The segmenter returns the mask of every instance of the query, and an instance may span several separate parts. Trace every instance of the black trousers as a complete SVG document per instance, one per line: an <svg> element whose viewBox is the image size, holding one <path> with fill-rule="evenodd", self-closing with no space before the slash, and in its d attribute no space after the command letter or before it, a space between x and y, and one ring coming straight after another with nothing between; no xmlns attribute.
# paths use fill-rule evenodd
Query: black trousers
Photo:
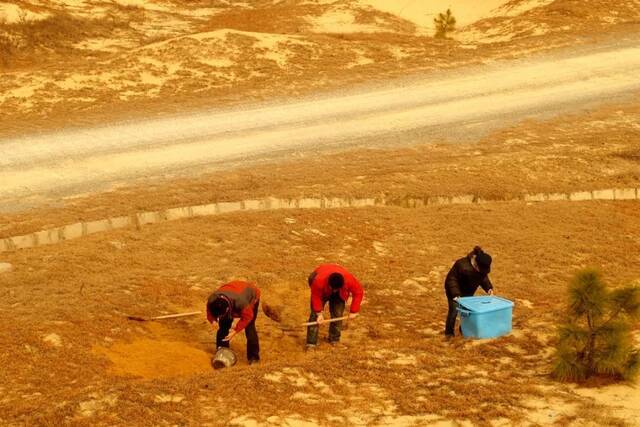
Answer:
<svg viewBox="0 0 640 427"><path fill-rule="evenodd" d="M458 312L457 311L458 304L451 298L447 298L448 300L448 312L446 320L445 329L445 335L449 336L453 336L455 328L456 320Z"/></svg>
<svg viewBox="0 0 640 427"><path fill-rule="evenodd" d="M254 307L254 317L245 329L245 334L247 341L247 360L260 360L259 353L259 341L255 323L258 313L259 301L257 301ZM231 316L219 320L219 328L217 332L216 341L217 348L222 347L229 347L229 341L222 341L229 333L233 320Z"/></svg>
<svg viewBox="0 0 640 427"><path fill-rule="evenodd" d="M341 299L338 292L332 294L328 301L329 303L331 318L342 317L345 309L345 301ZM330 322L328 340L330 342L336 342L340 341L342 321ZM317 344L319 332L319 326L317 325L307 326L307 344L311 344L313 345ZM311 312L308 322L314 322L317 320L317 315L311 307ZM323 305L327 303L324 300Z"/></svg>

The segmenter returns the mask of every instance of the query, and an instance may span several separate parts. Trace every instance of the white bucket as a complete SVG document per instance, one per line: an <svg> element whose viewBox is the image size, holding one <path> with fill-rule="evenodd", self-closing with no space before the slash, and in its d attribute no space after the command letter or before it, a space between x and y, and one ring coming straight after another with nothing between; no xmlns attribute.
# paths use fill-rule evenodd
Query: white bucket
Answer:
<svg viewBox="0 0 640 427"><path fill-rule="evenodd" d="M212 365L214 369L219 369L235 365L237 361L237 357L234 351L229 348L225 347L220 347L217 351L215 356L212 360Z"/></svg>

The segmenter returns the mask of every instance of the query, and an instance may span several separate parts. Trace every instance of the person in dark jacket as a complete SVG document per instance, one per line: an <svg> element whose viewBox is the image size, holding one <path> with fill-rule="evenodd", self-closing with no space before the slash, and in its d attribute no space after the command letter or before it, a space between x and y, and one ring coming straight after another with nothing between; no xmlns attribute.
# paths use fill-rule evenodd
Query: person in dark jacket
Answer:
<svg viewBox="0 0 640 427"><path fill-rule="evenodd" d="M260 296L260 291L255 284L241 281L233 281L222 286L208 297L206 312L208 321L213 325L218 322L219 326L216 336L216 348L229 347L230 340L234 338L236 334L244 330L247 341L247 358L250 364L260 361L259 350L259 341L255 323L258 311ZM233 331L231 328L234 317L239 319Z"/></svg>
<svg viewBox="0 0 640 427"><path fill-rule="evenodd" d="M445 336L450 337L454 336L454 332L457 315L457 300L461 297L473 296L479 286L491 296L493 293L493 286L488 276L491 269L492 258L477 245L467 256L456 261L446 276L444 287L448 302L448 312L445 329Z"/></svg>
<svg viewBox="0 0 640 427"><path fill-rule="evenodd" d="M364 293L363 287L357 279L342 266L335 264L322 264L315 269L308 278L308 282L311 293L310 301L311 311L309 321L318 323L307 327L307 338L306 349L312 349L317 345L319 325L325 322L323 312L325 304L329 302L330 313L332 318L342 317L347 299L352 296L348 319L354 319L358 316ZM328 341L333 344L340 341L342 320L330 323Z"/></svg>

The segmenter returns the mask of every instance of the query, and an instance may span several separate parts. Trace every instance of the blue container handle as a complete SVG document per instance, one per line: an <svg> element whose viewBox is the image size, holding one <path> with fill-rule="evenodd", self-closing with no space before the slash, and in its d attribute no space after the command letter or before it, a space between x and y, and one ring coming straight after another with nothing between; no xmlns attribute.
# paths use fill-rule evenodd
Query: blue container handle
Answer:
<svg viewBox="0 0 640 427"><path fill-rule="evenodd" d="M470 316L471 314L471 312L467 310L462 309L458 307L458 311L459 311L461 317L465 317L465 318Z"/></svg>

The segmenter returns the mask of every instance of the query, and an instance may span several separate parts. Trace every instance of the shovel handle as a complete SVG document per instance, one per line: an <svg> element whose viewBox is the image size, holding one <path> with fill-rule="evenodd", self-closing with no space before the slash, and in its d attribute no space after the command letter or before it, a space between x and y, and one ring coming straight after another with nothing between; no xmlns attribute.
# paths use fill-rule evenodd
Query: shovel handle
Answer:
<svg viewBox="0 0 640 427"><path fill-rule="evenodd" d="M158 317L145 318L137 316L127 316L128 319L131 320L143 322L150 321L168 319L184 317L191 316L199 314L203 314L202 313L198 311L196 312L182 313L176 314L157 316Z"/></svg>
<svg viewBox="0 0 640 427"><path fill-rule="evenodd" d="M203 312L197 311L196 312L192 312L175 314L159 316L150 318L149 320L158 320L176 318L192 316L200 314Z"/></svg>
<svg viewBox="0 0 640 427"><path fill-rule="evenodd" d="M333 318L326 320L322 323L328 323L345 320L348 319L349 316L342 316L344 317ZM316 321L314 322L307 322L302 324L302 326L307 326L318 325L318 322Z"/></svg>

